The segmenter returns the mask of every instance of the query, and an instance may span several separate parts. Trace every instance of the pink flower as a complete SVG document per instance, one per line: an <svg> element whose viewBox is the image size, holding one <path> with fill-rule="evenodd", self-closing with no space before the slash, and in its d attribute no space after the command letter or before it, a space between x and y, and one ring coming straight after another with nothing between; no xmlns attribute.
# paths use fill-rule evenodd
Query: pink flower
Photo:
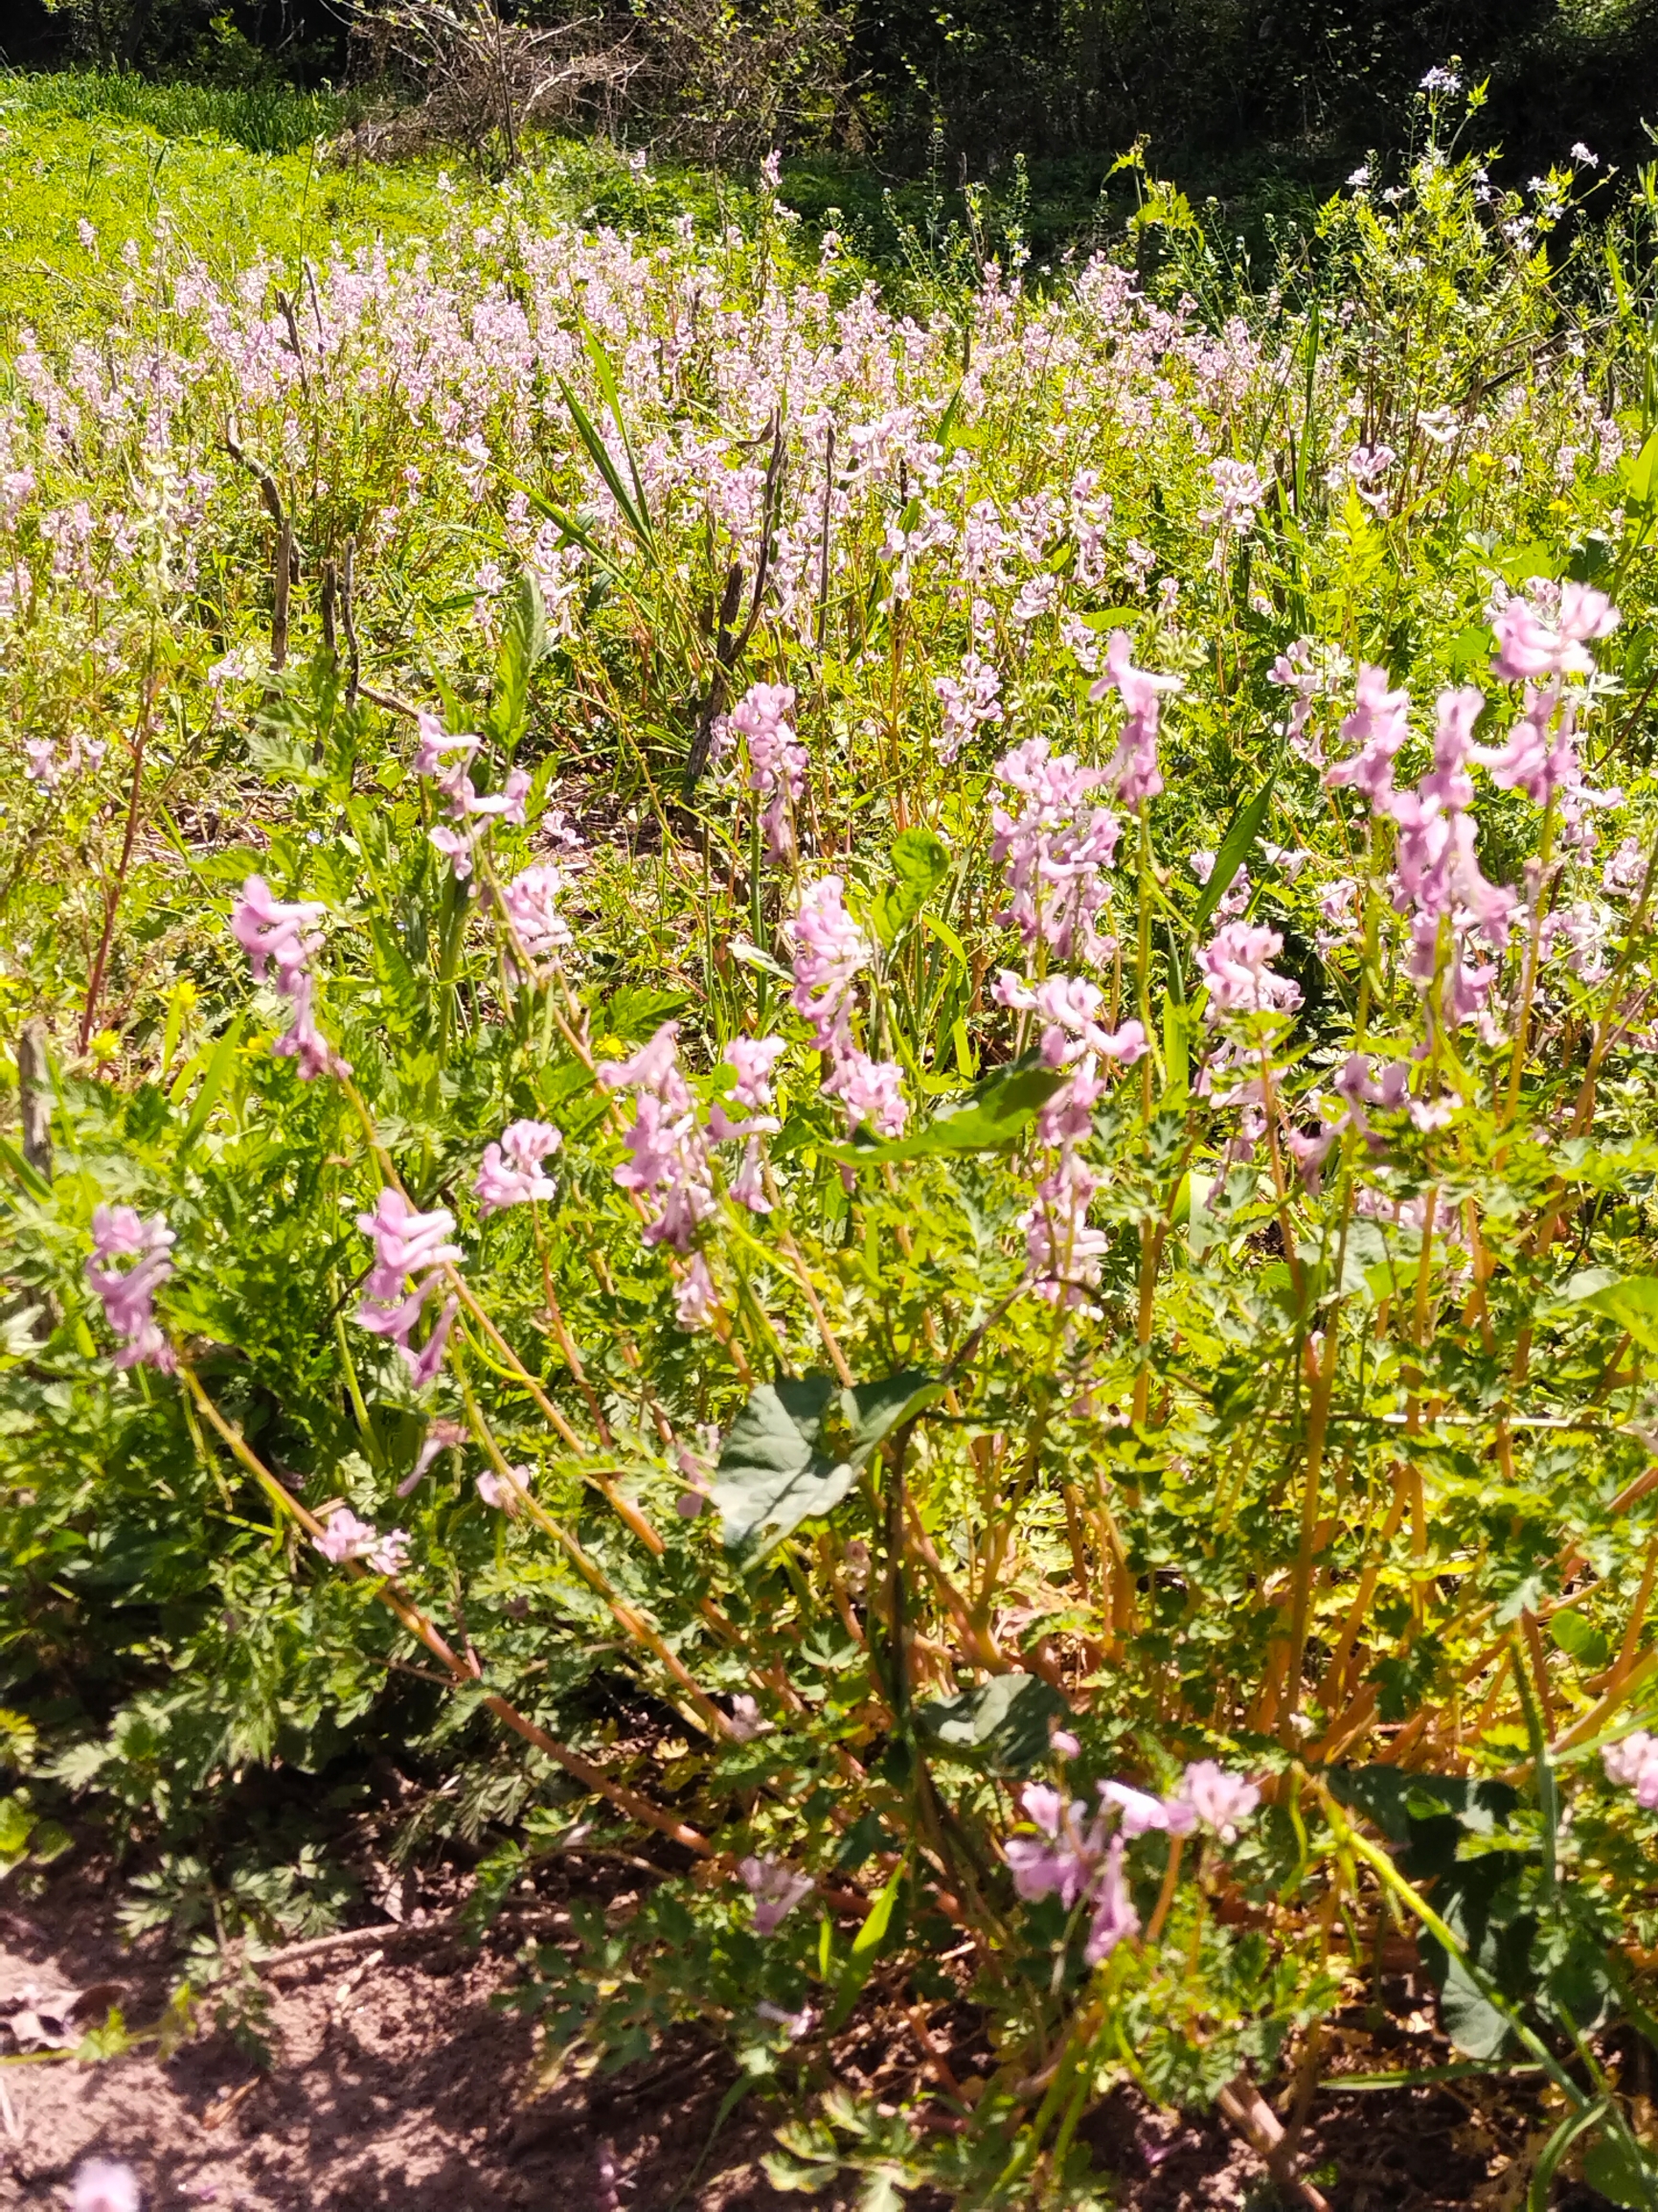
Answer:
<svg viewBox="0 0 1658 2212"><path fill-rule="evenodd" d="M786 1051L786 1040L774 1035L763 1038L740 1037L733 1039L724 1049L723 1060L737 1074L731 1094L738 1103L752 1110L761 1111L769 1107L773 1101L772 1071L777 1060Z"/></svg>
<svg viewBox="0 0 1658 2212"><path fill-rule="evenodd" d="M754 1900L754 1924L757 1934L768 1938L787 1915L814 1887L812 1879L773 1859L751 1856L739 1862L738 1873Z"/></svg>
<svg viewBox="0 0 1658 2212"><path fill-rule="evenodd" d="M480 1200L481 1219L506 1206L554 1198L556 1194L556 1183L541 1173L541 1161L561 1145L560 1132L554 1127L530 1120L519 1120L506 1128L499 1142L488 1144L473 1188Z"/></svg>
<svg viewBox="0 0 1658 2212"><path fill-rule="evenodd" d="M140 2212L141 2197L140 2185L131 2167L124 2163L95 2158L83 2161L76 2170L70 2199L70 2212Z"/></svg>
<svg viewBox="0 0 1658 2212"><path fill-rule="evenodd" d="M387 1187L378 1196L375 1212L357 1216L357 1228L375 1241L375 1257L355 1317L359 1325L397 1343L417 1387L422 1387L437 1374L459 1302L453 1295L446 1301L424 1347L417 1353L411 1339L430 1293L440 1281L443 1269L463 1258L460 1247L444 1241L455 1226L454 1216L443 1207L421 1215L414 1210L400 1192Z"/></svg>
<svg viewBox="0 0 1658 2212"><path fill-rule="evenodd" d="M1111 632L1106 654L1106 673L1090 686L1089 698L1096 702L1114 687L1122 695L1126 719L1107 776L1115 785L1118 799L1131 809L1157 795L1164 788L1156 756L1161 695L1184 688L1180 677L1157 676L1134 668L1129 661L1130 640L1125 629Z"/></svg>
<svg viewBox="0 0 1658 2212"><path fill-rule="evenodd" d="M511 1481L490 1471L482 1471L476 1478L476 1486L483 1503L512 1516L518 1508L520 1490L528 1490L533 1479L534 1471L527 1463L510 1468Z"/></svg>
<svg viewBox="0 0 1658 2212"><path fill-rule="evenodd" d="M877 1062L854 1048L841 1052L830 1074L822 1083L824 1094L840 1098L851 1129L868 1125L880 1136L891 1139L903 1133L909 1108L901 1091L902 1068L895 1061Z"/></svg>
<svg viewBox="0 0 1658 2212"><path fill-rule="evenodd" d="M964 658L958 677L937 677L932 685L943 710L943 729L936 749L939 760L946 765L955 762L963 746L983 728L1000 724L1006 717L1000 700L1001 677L994 667L970 650Z"/></svg>
<svg viewBox="0 0 1658 2212"><path fill-rule="evenodd" d="M530 960L542 961L565 948L572 941L572 932L557 904L566 887L566 878L557 867L546 862L532 865L504 888L502 902L508 922L519 946Z"/></svg>
<svg viewBox="0 0 1658 2212"><path fill-rule="evenodd" d="M1343 739L1360 748L1354 757L1327 770L1324 781L1330 786L1351 785L1377 808L1392 787L1395 758L1408 737L1409 692L1389 690L1386 670L1373 664L1362 664L1358 673L1355 709L1340 724Z"/></svg>
<svg viewBox="0 0 1658 2212"><path fill-rule="evenodd" d="M1012 1836L1002 1846L1017 1893L1029 1903L1056 1893L1066 1909L1071 1909L1095 1878L1105 1840L1098 1823L1082 1826L1085 1805L1044 1784L1029 1784L1020 1792L1020 1807L1038 1833L1033 1836Z"/></svg>
<svg viewBox="0 0 1658 2212"><path fill-rule="evenodd" d="M1019 1218L1027 1239L1026 1283L1040 1299L1069 1307L1079 1304L1086 1290L1099 1285L1102 1261L1109 1248L1109 1238L1087 1222L1087 1209L1101 1182L1067 1145L1055 1168L1037 1187L1033 1205Z"/></svg>
<svg viewBox="0 0 1658 2212"><path fill-rule="evenodd" d="M706 1131L697 1123L693 1098L677 1064L677 1023L669 1021L626 1062L602 1064L596 1073L603 1088L631 1087L636 1093L635 1120L623 1140L630 1156L613 1172L618 1186L647 1194L657 1209L643 1232L647 1243L665 1243L683 1254L691 1251L696 1232L717 1211Z"/></svg>
<svg viewBox="0 0 1658 2212"><path fill-rule="evenodd" d="M1120 830L1118 818L1107 810L1088 805L1085 794L1103 780L1102 771L1080 769L1071 755L1051 760L1048 741L1033 739L1012 749L996 764L996 779L1023 799L1017 817L999 806L993 809L993 859L1006 865L1013 897L1002 919L1018 927L1028 949L1044 940L1061 958L1108 959L1111 946L1096 930L1095 920L1108 897L1102 875L1113 865Z"/></svg>
<svg viewBox="0 0 1658 2212"><path fill-rule="evenodd" d="M1180 1794L1187 1803L1196 1823L1228 1843L1235 1841L1238 1828L1250 1819L1261 1802L1258 1787L1209 1760L1187 1766Z"/></svg>
<svg viewBox="0 0 1658 2212"><path fill-rule="evenodd" d="M407 1564L408 1532L394 1529L382 1538L371 1524L362 1521L348 1508L341 1506L330 1512L322 1535L312 1539L313 1547L330 1563L339 1564L361 1559L376 1573L392 1578L401 1574Z"/></svg>
<svg viewBox="0 0 1658 2212"><path fill-rule="evenodd" d="M1283 939L1277 931L1236 921L1223 926L1197 956L1210 992L1204 1019L1212 1023L1230 1016L1292 1012L1301 1006L1302 994L1294 981L1277 974L1266 965L1283 950Z"/></svg>
<svg viewBox="0 0 1658 2212"><path fill-rule="evenodd" d="M1197 1825L1197 1816L1192 1805L1182 1796L1162 1798L1114 1780L1103 1782L1098 1787L1102 1808L1119 1815L1119 1833L1130 1840L1152 1831L1185 1836Z"/></svg>
<svg viewBox="0 0 1658 2212"><path fill-rule="evenodd" d="M1561 585L1556 627L1551 627L1533 600L1516 593L1496 614L1493 624L1500 647L1491 663L1493 673L1507 681L1593 673L1596 662L1586 650L1586 641L1608 636L1621 618L1605 594L1569 581Z"/></svg>
<svg viewBox="0 0 1658 2212"><path fill-rule="evenodd" d="M481 739L472 735L450 736L445 730L440 718L426 712L417 714L417 724L420 741L413 762L414 772L423 777L436 778L452 771L454 764L446 764L448 755L458 755L461 766L481 749Z"/></svg>
<svg viewBox="0 0 1658 2212"><path fill-rule="evenodd" d="M430 1424L423 1438L412 1471L397 1487L397 1495L404 1498L411 1494L436 1460L443 1451L456 1448L466 1441L467 1432L465 1423L440 1418Z"/></svg>
<svg viewBox="0 0 1658 2212"><path fill-rule="evenodd" d="M1637 1730L1602 1749L1602 1764L1608 1780L1617 1785L1632 1788L1638 1804L1646 1811L1658 1810L1658 1740L1645 1730Z"/></svg>
<svg viewBox="0 0 1658 2212"><path fill-rule="evenodd" d="M1097 1905L1084 1948L1084 1959L1090 1967L1100 1964L1122 1941L1139 1934L1141 1924L1130 1896L1124 1868L1124 1839L1120 1834L1112 1837L1096 1887Z"/></svg>
<svg viewBox="0 0 1658 2212"><path fill-rule="evenodd" d="M838 1043L851 1038L847 1002L852 981L871 957L870 944L845 907L843 878L830 874L806 889L787 933L793 948L794 984L790 1002L811 1026L813 1046L821 1053L833 1054Z"/></svg>
<svg viewBox="0 0 1658 2212"><path fill-rule="evenodd" d="M166 1374L176 1371L175 1351L153 1316L153 1292L175 1272L169 1255L176 1238L160 1214L146 1221L131 1207L98 1205L93 1218L94 1252L84 1267L89 1285L101 1301L110 1329L124 1342L114 1360L120 1370L145 1363ZM125 1270L112 1264L118 1258L133 1258L137 1265Z"/></svg>
<svg viewBox="0 0 1658 2212"><path fill-rule="evenodd" d="M794 708L796 696L793 687L761 683L754 685L732 711L727 720L725 742L733 731L744 737L748 756L750 790L769 801L763 818L768 853L774 860L787 859L792 850L791 806L803 795L808 758L788 719Z"/></svg>
<svg viewBox="0 0 1658 2212"><path fill-rule="evenodd" d="M717 1311L717 1294L704 1256L699 1252L694 1254L676 1286L674 1297L676 1327L689 1334L707 1330Z"/></svg>
<svg viewBox="0 0 1658 2212"><path fill-rule="evenodd" d="M272 1045L274 1056L295 1058L301 1079L309 1081L320 1075L350 1076L350 1064L337 1055L316 1028L313 1004L314 981L308 965L321 941L307 930L328 911L322 903L275 901L263 878L256 874L247 878L232 916L233 934L247 952L256 981L263 979L268 966L275 964L275 989L290 1001L293 1011L290 1029Z"/></svg>

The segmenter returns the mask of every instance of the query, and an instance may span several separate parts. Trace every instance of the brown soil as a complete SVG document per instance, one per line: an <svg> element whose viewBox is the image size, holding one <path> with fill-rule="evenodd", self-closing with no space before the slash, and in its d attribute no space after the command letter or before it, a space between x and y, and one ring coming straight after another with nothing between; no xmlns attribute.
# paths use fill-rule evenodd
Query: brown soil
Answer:
<svg viewBox="0 0 1658 2212"><path fill-rule="evenodd" d="M540 2088L533 2024L489 2001L515 1979L514 1953L553 1909L535 1904L500 1922L481 1946L461 1939L444 1915L424 1913L269 1969L271 2066L262 2069L225 2034L200 2034L163 2064L140 2051L98 2065L64 2060L0 2066L0 2205L61 2211L76 2165L89 2155L125 2160L139 2174L146 2212L212 2205L218 2212L785 2212L812 2201L823 2212L845 2212L855 2195L809 2200L776 2193L760 2170L776 2114L745 2107L709 2142L732 2072L719 2052L688 2041L611 2079ZM1320 2096L1300 2148L1299 2171L1314 2176L1334 2212L1504 2212L1520 2201L1528 2117L1472 2081L1458 2089ZM26 1997L48 2016L60 1994L114 1983L129 2027L157 2018L172 1979L157 1948L125 1949L113 1927L112 1895L83 1870L55 1881L41 1901L0 1908L0 2022ZM1082 2131L1124 2212L1262 2212L1280 2201L1259 2159L1217 2118L1161 2113L1122 2090L1093 2112ZM1557 2202L1586 2212L1602 2201L1568 2187ZM947 2212L943 2200L926 2192L912 2212ZM102 2016L112 1997L102 1990L88 2007Z"/></svg>

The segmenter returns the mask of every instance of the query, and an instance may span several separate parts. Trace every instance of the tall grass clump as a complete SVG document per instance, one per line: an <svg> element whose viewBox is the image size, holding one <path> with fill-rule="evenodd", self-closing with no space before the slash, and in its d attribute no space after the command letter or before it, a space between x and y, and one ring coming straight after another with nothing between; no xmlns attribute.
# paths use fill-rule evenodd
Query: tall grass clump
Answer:
<svg viewBox="0 0 1658 2212"><path fill-rule="evenodd" d="M9 72L0 77L0 112L136 123L168 138L216 137L259 154L289 154L336 136L355 119L358 105L350 96L329 90L305 90L278 80L243 86L149 79L135 73L86 69L57 72Z"/></svg>
<svg viewBox="0 0 1658 2212"><path fill-rule="evenodd" d="M534 176L435 208L429 240L208 268L167 230L106 256L122 309L97 346L40 326L11 353L0 408L0 604L9 702L1 922L16 1116L4 1146L7 1828L19 1863L98 1817L142 1860L138 1926L213 1867L222 1906L190 1971L221 1993L328 1885L246 1790L260 1769L345 1784L390 1757L414 1790L407 1850L470 1844L481 1914L545 1859L620 1850L635 1888L536 1954L521 1992L562 2064L616 2066L693 2022L787 2107L774 2178L806 2194L855 2169L874 2205L928 2179L966 2205L1104 2204L1083 2122L1111 2085L1229 2113L1306 2202L1296 2139L1322 2084L1366 2079L1400 1956L1454 2055L1414 2018L1388 2047L1533 2085L1533 2202L1571 2173L1623 2205L1658 2202L1658 2152L1634 2054L1654 2025L1658 1351L1654 177L1570 244L1571 166L1507 195L1440 137L1457 91L1438 85L1425 149L1393 184L1358 172L1262 293L1240 291L1179 195L1147 178L1137 241L1032 286L970 239L885 299L828 237L807 256L766 165L754 221L645 240L544 216Z"/></svg>

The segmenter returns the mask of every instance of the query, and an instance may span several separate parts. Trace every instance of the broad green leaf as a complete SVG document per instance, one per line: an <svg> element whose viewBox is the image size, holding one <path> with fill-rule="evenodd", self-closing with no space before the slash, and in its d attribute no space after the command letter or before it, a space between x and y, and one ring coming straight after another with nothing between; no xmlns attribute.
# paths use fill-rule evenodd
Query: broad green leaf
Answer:
<svg viewBox="0 0 1658 2212"><path fill-rule="evenodd" d="M1193 916L1192 930L1194 938L1202 934L1221 899L1229 890L1255 841L1269 810L1279 771L1275 764L1258 791L1238 808L1223 838L1207 883L1202 886Z"/></svg>
<svg viewBox="0 0 1658 2212"><path fill-rule="evenodd" d="M1069 1708L1060 1695L1037 1676L1011 1672L950 1699L935 1700L913 1708L917 1730L943 1755L1008 1773L1026 1774L1044 1765L1050 1756L1052 1724L1069 1718Z"/></svg>
<svg viewBox="0 0 1658 2212"><path fill-rule="evenodd" d="M1582 2164L1583 2180L1613 2204L1638 2212L1658 2201L1658 2170L1633 2153L1623 2137L1609 2132L1601 2134L1586 2153Z"/></svg>
<svg viewBox="0 0 1658 2212"><path fill-rule="evenodd" d="M901 832L891 847L890 859L896 881L882 889L871 903L871 918L882 945L889 947L908 922L913 920L938 886L947 878L950 867L949 850L936 834L922 828Z"/></svg>
<svg viewBox="0 0 1658 2212"><path fill-rule="evenodd" d="M1020 1140L1037 1112L1064 1080L1063 1072L1025 1062L996 1071L955 1109L942 1110L926 1128L909 1136L882 1143L843 1145L828 1149L831 1157L856 1163L874 1163L1000 1150Z"/></svg>
<svg viewBox="0 0 1658 2212"><path fill-rule="evenodd" d="M1585 1673L1597 1673L1609 1662L1610 1649L1607 1639L1579 1613L1566 1611L1556 1614L1549 1624L1552 1640Z"/></svg>
<svg viewBox="0 0 1658 2212"><path fill-rule="evenodd" d="M1653 497L1655 477L1658 473L1658 430L1648 436L1638 454L1621 464L1628 499L1637 505L1646 506Z"/></svg>
<svg viewBox="0 0 1658 2212"><path fill-rule="evenodd" d="M1658 1277L1631 1277L1596 1290L1579 1302L1592 1310L1603 1313L1646 1351L1658 1350Z"/></svg>
<svg viewBox="0 0 1658 2212"><path fill-rule="evenodd" d="M876 1381L859 1384L842 1392L842 1408L852 1433L850 1457L854 1467L861 1467L888 1434L908 1419L942 1397L944 1385L921 1371L906 1370Z"/></svg>
<svg viewBox="0 0 1658 2212"><path fill-rule="evenodd" d="M1509 2018L1483 1992L1459 1957L1452 1953L1446 1961L1443 1981L1439 1993L1441 2018L1445 2033L1456 2047L1469 2058L1484 2061L1494 2060L1503 2053L1511 2033Z"/></svg>
<svg viewBox="0 0 1658 2212"><path fill-rule="evenodd" d="M807 1518L829 1511L845 1495L857 1472L850 1461L831 1461L819 1448L823 1419L835 1392L831 1378L814 1376L757 1386L737 1417L723 1446L710 1495L721 1517L723 1539L728 1549L760 1551L773 1547Z"/></svg>

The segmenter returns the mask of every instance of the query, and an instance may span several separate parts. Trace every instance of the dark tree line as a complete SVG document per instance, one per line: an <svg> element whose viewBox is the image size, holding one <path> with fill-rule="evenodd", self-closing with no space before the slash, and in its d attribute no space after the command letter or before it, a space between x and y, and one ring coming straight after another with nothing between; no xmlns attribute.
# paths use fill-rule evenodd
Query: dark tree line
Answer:
<svg viewBox="0 0 1658 2212"><path fill-rule="evenodd" d="M1465 76L1491 82L1483 136L1502 143L1512 168L1539 169L1579 141L1625 168L1652 150L1643 119L1658 120L1658 0L738 0L756 16L839 14L850 27L837 134L890 173L915 174L943 150L952 175L964 156L973 175L991 173L1012 156L1100 164L1146 134L1156 166L1199 188L1275 170L1318 185L1331 180L1373 146L1398 146L1409 131L1412 98L1425 71L1459 57ZM306 83L346 76L353 67L350 23L358 0L10 0L0 39L6 59L35 67L77 57L161 72L271 71ZM500 0L510 14L648 15L653 0Z"/></svg>

